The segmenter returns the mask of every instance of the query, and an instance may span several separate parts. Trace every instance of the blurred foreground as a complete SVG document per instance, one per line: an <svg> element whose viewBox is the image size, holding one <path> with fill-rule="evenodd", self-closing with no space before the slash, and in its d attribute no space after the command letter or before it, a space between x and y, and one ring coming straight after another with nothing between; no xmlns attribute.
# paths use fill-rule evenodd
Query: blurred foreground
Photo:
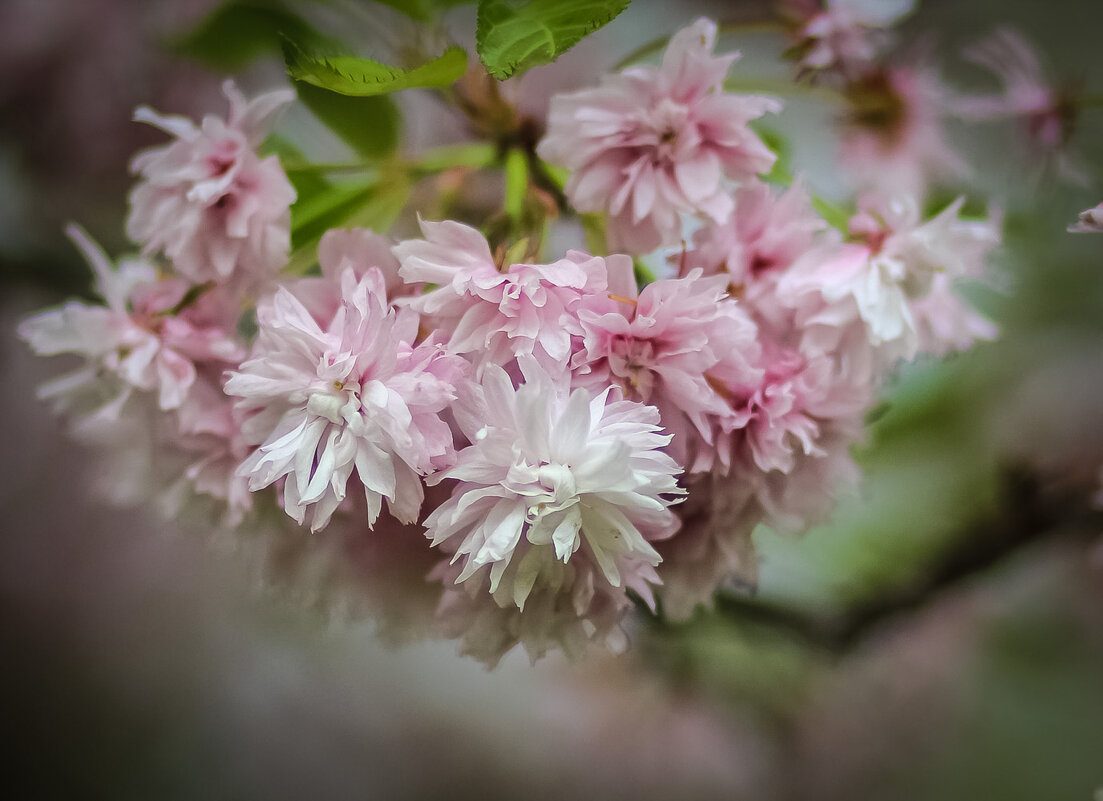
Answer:
<svg viewBox="0 0 1103 801"><path fill-rule="evenodd" d="M32 390L56 370L6 334L0 340L0 434L8 448L0 484L0 635L7 680L0 695L14 794L18 798L457 798L1002 799L1090 799L1103 782L1103 526L1087 499L1103 458L1103 238L1064 233L1076 212L1099 201L1103 152L1100 119L1091 119L1077 139L1092 180L1084 190L1026 183L999 135L973 143L986 185L1006 191L1008 296L982 299L1005 329L1002 340L946 362L910 367L893 388L862 459L869 478L829 525L796 542L759 531L762 583L754 598L735 593L716 612L677 627L640 621L629 654L573 666L552 658L532 668L516 653L490 674L446 643L389 645L367 623L329 622L305 594L259 593L256 555L214 545L193 523L166 524L150 513L110 509L87 492L98 463L69 442ZM60 223L74 216L103 231L121 230L128 154L142 142L127 121L136 102L194 111L216 90L218 78L173 60L156 49L157 34L193 21L208 4L100 1L69 10L64 2L14 3L0 11L0 27L26 34L20 47L8 47L0 175L4 333L29 312L82 285L79 263L58 234ZM948 47L1006 20L1031 33L1066 74L1085 74L1102 17L1078 26L1051 6L927 2L917 22L939 31ZM662 19L673 28L702 9L639 1L619 22L564 60L561 68L632 48ZM81 47L93 23L116 31ZM260 83L280 81L278 70L257 76ZM1098 67L1086 84L1103 87Z"/></svg>

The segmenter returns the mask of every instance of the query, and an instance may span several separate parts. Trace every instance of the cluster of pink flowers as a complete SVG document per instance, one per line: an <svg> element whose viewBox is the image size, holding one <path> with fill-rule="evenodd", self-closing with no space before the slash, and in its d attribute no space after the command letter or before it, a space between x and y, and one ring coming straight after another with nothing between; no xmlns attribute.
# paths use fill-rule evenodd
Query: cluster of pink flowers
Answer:
<svg viewBox="0 0 1103 801"><path fill-rule="evenodd" d="M322 238L314 277L283 276L293 191L275 158L256 155L267 121L291 97L275 92L248 102L229 84L230 118L190 121L138 112L176 137L170 145L138 155L128 231L144 256L116 267L77 228L71 233L93 266L102 304L73 303L25 321L21 334L40 354L75 353L86 360L83 370L44 389L84 431L103 439L139 405L158 422L146 427L162 457L196 491L224 501L238 525L260 491L314 533L332 524L384 542L417 540L428 564L423 579L439 582L438 630L462 638L466 650L491 664L518 642L535 658L556 647L575 654L591 642L620 645L622 617L635 600L683 618L727 581L752 570L748 536L760 522L788 532L808 529L829 511L839 488L857 473L849 454L885 374L900 360L962 347L995 331L952 293L955 279L979 277L998 236L992 223L960 219L960 201L924 221L913 197L864 196L846 232L831 228L816 212L802 183L783 190L759 180L776 159L747 123L781 107L773 100L724 93L721 85L734 57L712 55L716 26L703 19L674 36L660 67L633 67L593 88L554 98L540 156L571 170L565 192L578 211L606 213L612 256L573 251L547 263L509 263L475 228L453 221L420 221L421 236L396 243L370 230L332 230ZM671 257L669 276L639 286L631 255L678 243L694 223L701 225ZM257 334L249 340L238 320L255 309ZM116 434L116 448L134 447L127 434Z"/></svg>

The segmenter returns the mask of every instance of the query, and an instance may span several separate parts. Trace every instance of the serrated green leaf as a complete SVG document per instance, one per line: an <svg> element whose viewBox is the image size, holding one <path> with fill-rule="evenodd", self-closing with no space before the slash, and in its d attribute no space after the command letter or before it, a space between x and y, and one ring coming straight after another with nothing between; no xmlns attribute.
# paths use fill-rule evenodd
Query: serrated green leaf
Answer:
<svg viewBox="0 0 1103 801"><path fill-rule="evenodd" d="M489 73L499 80L504 80L534 67L552 62L586 36L604 26L626 9L631 0L528 0L522 3L515 0L480 0L478 5L477 28L477 50Z"/></svg>
<svg viewBox="0 0 1103 801"><path fill-rule="evenodd" d="M394 151L398 142L401 121L397 107L391 99L384 95L364 97L351 97L326 90L302 81L295 81L294 85L299 99L321 122L359 154L369 157L380 157Z"/></svg>
<svg viewBox="0 0 1103 801"><path fill-rule="evenodd" d="M467 55L461 47L450 47L440 56L412 69L405 70L385 65L369 59L351 56L324 57L308 53L289 41L283 49L288 73L294 79L344 95L362 97L384 94L404 89L447 86L462 77L467 67Z"/></svg>
<svg viewBox="0 0 1103 801"><path fill-rule="evenodd" d="M240 70L258 59L279 53L283 42L288 39L308 49L323 49L333 46L333 40L320 33L298 15L273 0L233 0L218 7L190 31L170 41L169 45L175 52L218 70L232 72Z"/></svg>

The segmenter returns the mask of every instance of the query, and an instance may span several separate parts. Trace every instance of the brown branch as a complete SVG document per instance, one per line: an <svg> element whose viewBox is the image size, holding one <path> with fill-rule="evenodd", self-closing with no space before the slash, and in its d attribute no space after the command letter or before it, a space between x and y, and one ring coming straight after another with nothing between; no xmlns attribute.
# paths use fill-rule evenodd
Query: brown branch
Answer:
<svg viewBox="0 0 1103 801"><path fill-rule="evenodd" d="M854 604L841 614L820 616L805 614L756 599L753 595L719 594L716 600L716 613L727 618L768 627L788 635L812 648L838 654L849 652L894 620L923 608L936 599L982 575L1024 549L1042 540L1073 537L1087 539L1103 529L1098 512L1092 511L1081 495L1068 490L1047 490L1035 474L1021 469L1010 469L1005 472L998 512L966 532L938 556L910 582Z"/></svg>

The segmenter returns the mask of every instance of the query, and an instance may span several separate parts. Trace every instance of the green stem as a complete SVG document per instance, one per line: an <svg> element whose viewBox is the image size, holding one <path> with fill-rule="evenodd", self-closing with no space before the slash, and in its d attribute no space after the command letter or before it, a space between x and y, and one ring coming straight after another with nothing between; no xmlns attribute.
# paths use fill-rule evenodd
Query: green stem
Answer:
<svg viewBox="0 0 1103 801"><path fill-rule="evenodd" d="M379 162L373 161L367 162L342 162L320 163L308 163L284 166L284 171L289 174L312 172L364 172L378 168Z"/></svg>
<svg viewBox="0 0 1103 801"><path fill-rule="evenodd" d="M525 196L528 188L529 178L528 161L524 152L519 149L513 149L508 152L505 163L505 188L504 211L512 219L516 221L522 217Z"/></svg>
<svg viewBox="0 0 1103 801"><path fill-rule="evenodd" d="M423 153L416 161L404 163L395 159L403 168L417 175L426 175L447 170L454 167L466 167L479 169L491 166L498 159L498 150L492 142L473 142L434 148ZM285 172L290 174L310 172L330 173L343 172L366 172L379 169L385 161L360 161L358 162L330 162L291 164L284 167Z"/></svg>
<svg viewBox="0 0 1103 801"><path fill-rule="evenodd" d="M426 151L410 166L413 172L424 175L447 170L456 167L463 167L475 169L482 169L492 166L499 157L498 147L490 142L468 142L459 144L440 147Z"/></svg>

